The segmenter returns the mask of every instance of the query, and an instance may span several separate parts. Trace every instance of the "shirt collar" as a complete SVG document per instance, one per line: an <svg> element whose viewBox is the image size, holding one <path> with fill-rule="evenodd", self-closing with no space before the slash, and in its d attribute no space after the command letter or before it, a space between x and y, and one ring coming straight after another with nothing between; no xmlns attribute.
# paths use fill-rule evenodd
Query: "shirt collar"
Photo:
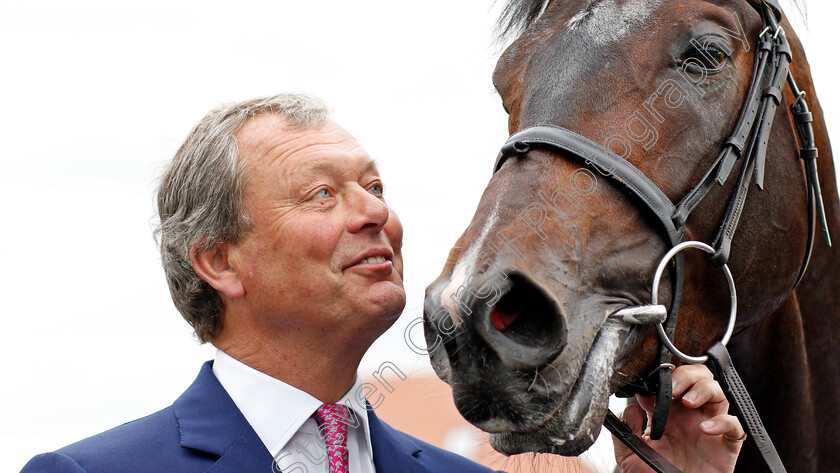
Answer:
<svg viewBox="0 0 840 473"><path fill-rule="evenodd" d="M276 456L286 445L292 437L310 417L323 403L313 396L282 381L250 367L227 354L221 350L217 349L213 367L214 374L272 455ZM358 373L354 385L342 398L338 403L343 404L352 409L361 422L360 426L372 461L373 453L370 436L369 421L362 391L364 385Z"/></svg>

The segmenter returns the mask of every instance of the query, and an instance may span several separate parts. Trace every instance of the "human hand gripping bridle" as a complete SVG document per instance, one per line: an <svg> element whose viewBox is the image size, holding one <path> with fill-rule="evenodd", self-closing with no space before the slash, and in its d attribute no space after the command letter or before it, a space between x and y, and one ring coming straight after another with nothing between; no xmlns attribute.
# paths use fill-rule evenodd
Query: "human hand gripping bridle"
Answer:
<svg viewBox="0 0 840 473"><path fill-rule="evenodd" d="M646 377L622 389L618 394L626 396L641 393L657 393L651 424L650 438L655 440L662 437L671 404L671 386L672 355L688 363L706 363L720 384L741 423L755 443L771 473L786 471L730 358L726 345L734 329L737 305L734 281L727 265L732 242L753 176L759 189L763 189L765 162L769 137L777 107L782 103L784 82L787 82L796 98L790 108L800 143L799 156L804 162L809 212L808 236L805 255L794 287L799 284L807 268L813 247L818 219L827 244L831 246L816 165L817 152L812 125L813 119L805 100L805 92L799 90L789 69L793 55L780 22L783 14L777 0L763 0L759 3L751 2L761 15L764 27L759 37L750 85L732 135L726 140L714 162L697 185L676 205L636 167L607 148L568 129L551 125L534 126L514 133L503 146L494 167L495 174L509 157L524 157L531 149L545 149L581 159L589 166L621 183L650 209L664 227L671 248L659 263L653 282L651 305L624 308L610 316L633 324L655 324L661 343L658 367ZM685 355L673 343L682 292L684 275L684 258L681 252L688 248L699 248L711 254L711 260L724 270L730 288L731 306L728 325L724 337L700 357ZM743 161L738 182L712 245L701 242L684 241L684 225L691 213L717 184L723 185L738 160ZM638 437L609 410L604 425L620 440L658 473L673 473L680 471ZM658 303L657 291L660 279L666 267L670 267L672 284L672 305L667 309Z"/></svg>

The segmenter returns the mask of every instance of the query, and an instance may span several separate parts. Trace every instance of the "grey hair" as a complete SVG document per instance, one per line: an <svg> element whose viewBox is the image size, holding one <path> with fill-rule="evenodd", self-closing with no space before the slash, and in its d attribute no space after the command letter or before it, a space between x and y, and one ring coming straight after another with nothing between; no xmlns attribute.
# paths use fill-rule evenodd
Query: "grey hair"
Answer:
<svg viewBox="0 0 840 473"><path fill-rule="evenodd" d="M160 220L155 233L172 299L177 309L193 328L200 343L208 342L221 330L224 307L218 292L198 275L191 264L190 255L193 250L213 250L223 244L240 242L250 231L250 220L243 202L243 192L250 174L249 168L239 154L239 144L234 134L251 118L268 113L282 116L290 129L320 128L330 120L330 109L326 103L315 97L303 94L280 94L236 103L225 104L212 110L194 127L163 172L157 192L158 213Z"/></svg>

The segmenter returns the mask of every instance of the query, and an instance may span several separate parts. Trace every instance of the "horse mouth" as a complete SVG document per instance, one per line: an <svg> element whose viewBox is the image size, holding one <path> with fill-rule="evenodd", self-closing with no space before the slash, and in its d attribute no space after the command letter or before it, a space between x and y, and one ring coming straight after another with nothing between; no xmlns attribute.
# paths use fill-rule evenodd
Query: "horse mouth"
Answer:
<svg viewBox="0 0 840 473"><path fill-rule="evenodd" d="M445 281L427 291L425 330L433 367L440 377L451 385L457 409L471 423L488 433L491 446L505 454L529 452L548 452L570 456L580 454L594 442L601 430L613 384L614 371L642 333L626 323L609 317L615 310L625 307L627 300L594 292L582 297L559 294L529 274L512 271L499 288L502 295L491 304L486 304L483 299L461 298L461 306L471 308L470 316L459 326L452 325L443 304L446 300L439 295L452 283ZM465 294L486 294L481 280L474 280L475 287Z"/></svg>
<svg viewBox="0 0 840 473"><path fill-rule="evenodd" d="M600 329L574 383L565 399L561 401L551 413L536 424L536 429L499 431L498 426L489 435L490 444L499 452L509 455L527 452L550 453L571 456L579 455L592 445L600 432L602 423L608 407L608 400L612 391L610 383L623 336L627 331L626 326L608 321Z"/></svg>

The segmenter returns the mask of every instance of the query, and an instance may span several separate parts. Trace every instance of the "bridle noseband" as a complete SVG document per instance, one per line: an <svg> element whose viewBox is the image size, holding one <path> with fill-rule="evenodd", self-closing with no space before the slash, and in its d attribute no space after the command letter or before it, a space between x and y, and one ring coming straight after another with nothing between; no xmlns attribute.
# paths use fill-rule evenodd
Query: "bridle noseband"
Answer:
<svg viewBox="0 0 840 473"><path fill-rule="evenodd" d="M812 125L813 117L789 69L792 53L783 29L778 23L783 17L777 0L763 0L758 4L751 2L762 16L764 28L759 37L749 89L733 132L725 141L717 157L703 177L676 205L636 167L606 147L568 129L551 125L534 126L514 133L503 146L494 167L495 174L510 157L524 157L531 149L542 149L582 160L587 165L617 181L645 204L661 224L671 249L683 242L685 224L692 212L717 184L723 185L738 161L742 161L739 178L716 236L709 249L713 249L712 261L722 267L728 261L732 243L753 177L759 189L763 189L769 136L777 108L783 101L783 88L786 80L796 98L790 108L800 143L799 157L804 161L808 197L809 221L806 251L794 287L802 280L811 256L818 218L827 244L831 245L816 165L817 152ZM750 399L732 393L744 389L723 344L718 343L707 352L712 370L727 394L743 425L753 437L771 471L785 471ZM658 393L651 428L651 439L662 438L671 401L672 351L663 343L660 349L659 366L650 376L624 388L619 393L628 396L638 393ZM634 436L610 413L604 424L658 472L679 471ZM671 266L672 302L662 328L672 348L684 281L684 259L678 251Z"/></svg>

